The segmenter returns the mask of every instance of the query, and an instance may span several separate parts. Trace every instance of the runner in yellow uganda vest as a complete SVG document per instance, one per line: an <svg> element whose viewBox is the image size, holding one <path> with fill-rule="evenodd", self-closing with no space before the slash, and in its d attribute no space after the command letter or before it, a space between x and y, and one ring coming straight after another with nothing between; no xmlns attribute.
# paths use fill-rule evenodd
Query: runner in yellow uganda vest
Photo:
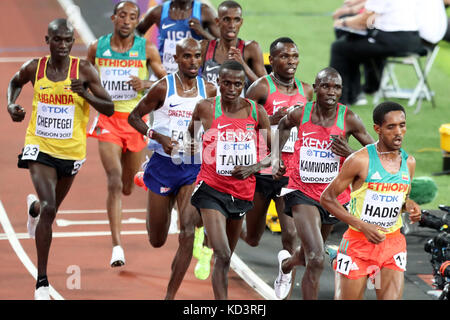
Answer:
<svg viewBox="0 0 450 320"><path fill-rule="evenodd" d="M39 153L37 151L46 153L55 158L70 160L83 160L86 156L86 128L89 118L89 104L81 97L70 90L71 82L71 78L78 78L79 68L79 59L71 56L69 71L65 80L56 82L49 80L46 75L47 64L49 56L39 59L34 88L33 109L31 117L26 133L24 150L22 160L31 159L29 154Z"/></svg>

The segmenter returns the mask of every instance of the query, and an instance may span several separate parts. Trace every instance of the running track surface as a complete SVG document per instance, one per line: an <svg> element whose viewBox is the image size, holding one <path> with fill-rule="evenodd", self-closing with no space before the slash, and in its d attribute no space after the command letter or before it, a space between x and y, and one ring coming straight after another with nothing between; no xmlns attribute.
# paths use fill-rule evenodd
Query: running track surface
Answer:
<svg viewBox="0 0 450 320"><path fill-rule="evenodd" d="M127 265L121 268L110 268L109 263L112 250L108 224L86 224L86 221L106 221L108 216L104 213L106 194L106 178L98 156L97 141L88 138L87 161L78 175L56 218L72 221L70 226L59 226L55 223L53 228L54 236L50 253L48 273L50 283L60 296L65 299L125 300L132 299L163 299L170 274L170 265L178 245L178 235L169 235L167 243L160 249L150 247L143 223L124 224L122 230L131 234L122 236ZM56 0L1 0L0 11L4 13L0 24L3 35L0 39L0 96L2 115L0 119L0 144L3 150L0 154L0 200L4 208L0 213L4 221L6 216L15 232L9 236L17 237L25 255L36 266L36 257L34 240L28 238L26 227L26 195L34 192L28 170L17 169L17 156L21 150L31 111L32 87L28 83L24 88L17 102L27 110L25 121L13 124L5 108L7 86L12 76L28 58L39 57L49 53L44 39L49 21L65 15ZM0 227L0 300L18 299L23 300L33 299L35 279L21 261L8 240L4 229ZM196 279L193 273L196 260L193 259L176 298L188 300L214 299L210 278L204 281ZM123 199L123 208L132 211L123 213L123 219L135 218L139 220L145 219L146 196L144 191L136 188L132 195ZM231 269L229 275L229 298L237 300L262 299ZM87 51L81 40L76 40L71 55L84 57ZM85 236L74 236L75 231ZM96 115L92 110L91 118Z"/></svg>

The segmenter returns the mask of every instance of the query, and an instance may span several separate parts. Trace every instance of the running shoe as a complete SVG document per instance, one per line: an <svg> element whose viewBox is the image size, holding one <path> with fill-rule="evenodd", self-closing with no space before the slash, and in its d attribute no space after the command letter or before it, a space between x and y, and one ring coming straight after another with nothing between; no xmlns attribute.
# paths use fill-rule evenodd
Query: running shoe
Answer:
<svg viewBox="0 0 450 320"><path fill-rule="evenodd" d="M201 251L200 257L195 267L194 272L195 276L199 279L201 280L205 280L209 277L211 265L211 258L213 254L213 249L206 247L208 246L203 246L202 250Z"/></svg>
<svg viewBox="0 0 450 320"><path fill-rule="evenodd" d="M333 268L333 262L336 258L337 256L337 252L339 247L335 245L326 245L325 248L325 253L329 255L331 267Z"/></svg>
<svg viewBox="0 0 450 320"><path fill-rule="evenodd" d="M140 171L136 173L134 179L134 183L138 186L142 188L146 191L148 190L148 189L144 182L143 178L144 172L142 171Z"/></svg>
<svg viewBox="0 0 450 320"><path fill-rule="evenodd" d="M110 263L111 267L119 267L124 265L125 263L124 251L123 250L121 246L118 245L113 247L112 256Z"/></svg>
<svg viewBox="0 0 450 320"><path fill-rule="evenodd" d="M282 250L278 253L279 269L277 278L275 279L274 286L275 295L276 295L278 299L283 300L287 298L291 289L292 283L292 271L286 274L282 270L282 262L287 259L291 257L291 254L286 250Z"/></svg>
<svg viewBox="0 0 450 320"><path fill-rule="evenodd" d="M203 246L204 238L204 228L202 227L198 228L195 228L195 234L193 248L193 257L197 259L200 259L201 254Z"/></svg>
<svg viewBox="0 0 450 320"><path fill-rule="evenodd" d="M30 238L34 239L35 237L35 233L37 225L39 221L39 215L35 217L32 217L29 212L30 212L30 208L32 204L36 201L38 201L38 198L33 194L29 194L27 197L27 214L28 218L27 223L28 235L29 233Z"/></svg>
<svg viewBox="0 0 450 320"><path fill-rule="evenodd" d="M49 286L42 286L35 290L34 297L35 300L51 300L50 297L49 290Z"/></svg>

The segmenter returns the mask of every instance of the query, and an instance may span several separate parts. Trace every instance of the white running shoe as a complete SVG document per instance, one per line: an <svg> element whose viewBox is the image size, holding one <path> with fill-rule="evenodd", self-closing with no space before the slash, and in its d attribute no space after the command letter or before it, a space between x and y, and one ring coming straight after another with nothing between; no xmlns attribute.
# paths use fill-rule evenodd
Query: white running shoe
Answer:
<svg viewBox="0 0 450 320"><path fill-rule="evenodd" d="M110 263L111 267L119 267L124 265L125 263L124 251L123 250L121 246L118 245L113 247L112 256Z"/></svg>
<svg viewBox="0 0 450 320"><path fill-rule="evenodd" d="M50 297L49 290L49 286L42 286L35 290L34 297L35 300L51 300Z"/></svg>
<svg viewBox="0 0 450 320"><path fill-rule="evenodd" d="M288 296L291 289L292 281L292 272L291 270L288 274L284 274L282 270L282 262L287 259L291 257L291 254L286 250L281 250L278 254L279 268L279 272L277 277L274 283L274 288L275 294L280 300L284 300Z"/></svg>
<svg viewBox="0 0 450 320"><path fill-rule="evenodd" d="M36 201L38 201L38 198L33 194L29 194L27 197L27 217L28 215L27 227L30 238L34 239L35 237L35 233L37 225L39 221L39 215L35 217L33 217L29 214L31 205Z"/></svg>

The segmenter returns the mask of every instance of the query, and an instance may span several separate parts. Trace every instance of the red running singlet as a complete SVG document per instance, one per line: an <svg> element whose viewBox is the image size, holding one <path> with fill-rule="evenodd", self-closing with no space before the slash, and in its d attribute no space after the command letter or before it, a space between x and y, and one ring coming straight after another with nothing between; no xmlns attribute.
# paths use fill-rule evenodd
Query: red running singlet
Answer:
<svg viewBox="0 0 450 320"><path fill-rule="evenodd" d="M236 165L248 166L257 162L257 136L258 114L255 102L247 99L245 100L252 105L252 112L248 117L243 119L237 118L230 118L225 115L221 106L220 96L216 96L214 119L210 129L206 131L203 136L202 163L200 171L197 177L197 185L201 180L211 187L221 192L229 194L236 198L243 200L252 201L255 189L255 177L252 175L244 180L237 179L231 176L232 171Z"/></svg>

